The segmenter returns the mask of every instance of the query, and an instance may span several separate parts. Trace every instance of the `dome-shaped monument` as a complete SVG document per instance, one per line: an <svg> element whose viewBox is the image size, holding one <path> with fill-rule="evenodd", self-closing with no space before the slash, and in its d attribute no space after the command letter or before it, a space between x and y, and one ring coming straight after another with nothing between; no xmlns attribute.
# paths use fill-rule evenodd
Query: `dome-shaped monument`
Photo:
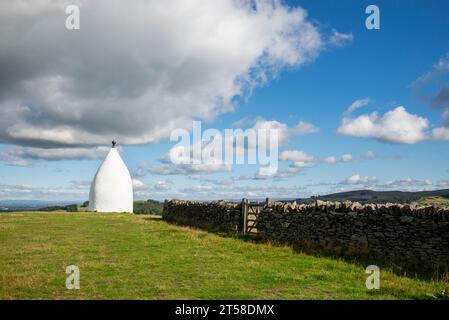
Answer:
<svg viewBox="0 0 449 320"><path fill-rule="evenodd" d="M133 193L132 180L129 172L126 166L116 148L116 143L114 140L110 151L99 168L91 185L89 197L89 210L99 212L133 212Z"/></svg>

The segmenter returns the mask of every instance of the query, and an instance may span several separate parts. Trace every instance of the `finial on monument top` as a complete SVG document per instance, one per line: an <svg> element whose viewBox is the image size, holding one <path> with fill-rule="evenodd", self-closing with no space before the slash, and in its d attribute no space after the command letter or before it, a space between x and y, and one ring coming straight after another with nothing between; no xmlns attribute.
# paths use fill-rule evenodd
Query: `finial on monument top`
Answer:
<svg viewBox="0 0 449 320"><path fill-rule="evenodd" d="M117 143L114 139L112 142L112 148L116 148L115 147Z"/></svg>

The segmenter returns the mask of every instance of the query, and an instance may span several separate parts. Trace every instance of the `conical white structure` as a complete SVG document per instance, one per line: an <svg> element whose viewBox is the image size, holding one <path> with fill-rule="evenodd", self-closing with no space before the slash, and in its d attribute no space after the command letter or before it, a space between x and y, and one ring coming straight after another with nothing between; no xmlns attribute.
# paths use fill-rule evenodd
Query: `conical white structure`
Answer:
<svg viewBox="0 0 449 320"><path fill-rule="evenodd" d="M113 146L103 162L99 168L91 185L89 197L89 210L99 212L133 212L133 191L132 180L129 172L119 153L115 147L115 142L113 142Z"/></svg>

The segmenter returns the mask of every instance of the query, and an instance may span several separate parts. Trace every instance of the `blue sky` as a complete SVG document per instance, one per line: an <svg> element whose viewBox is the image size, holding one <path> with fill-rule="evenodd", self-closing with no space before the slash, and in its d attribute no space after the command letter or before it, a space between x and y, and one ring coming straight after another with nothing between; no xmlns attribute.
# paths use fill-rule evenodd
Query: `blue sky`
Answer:
<svg viewBox="0 0 449 320"><path fill-rule="evenodd" d="M0 199L30 199L83 200L88 198L88 188L106 150L113 138L119 140L122 155L135 181L135 198L156 198L223 199L249 197L300 197L354 189L397 190L449 189L449 99L436 100L449 85L449 3L438 1L315 1L290 1L282 3L281 9L299 6L308 12L307 21L321 37L321 45L304 49L314 55L304 63L298 60L291 62L285 51L275 64L257 66L266 69L268 80L262 83L252 79L255 84L254 90L241 96L231 93L222 94L219 85L213 93L218 98L231 98L234 110L225 109L205 115L214 108L214 101L204 98L204 109L188 112L189 120L202 120L203 128L235 128L237 123L246 129L264 121L275 121L292 129L301 121L319 128L318 132L303 134L291 134L279 151L299 151L312 157L308 166L299 168L294 173L262 179L257 178L258 165L233 165L231 170L214 171L195 174L188 170L179 174L160 174L159 168L167 165L160 160L174 145L165 134L157 135L156 141L135 141L130 133L140 117L163 114L171 107L153 106L145 110L145 104L136 106L136 117L123 113L120 122L108 122L108 106L89 109L90 114L97 113L95 126L108 128L97 134L86 137L77 131L75 142L62 133L57 137L46 138L45 129L58 126L78 128L86 123L81 107L78 120L68 119L55 110L72 110L74 101L53 103L50 99L33 99L42 95L35 92L16 90L7 98L0 94L2 110L16 110L7 103L13 99L26 102L33 112L33 124L36 130L31 138L21 139L14 122L24 120L18 117L1 123L7 130L0 134ZM94 83L114 81L113 54L110 67L92 58L105 53L85 48L94 73L110 72L109 77L96 77ZM381 30L367 30L365 26L365 7L375 3L380 9ZM45 71L45 75L65 75L66 69L74 69L84 59L69 55L63 67L54 66ZM211 72L225 67L226 58L204 66L201 59L213 54L215 47L205 49L195 66ZM204 79L192 72L185 81L197 82L204 88L217 79ZM374 126L368 131L359 126L362 117L374 113L378 115L370 120ZM22 13L10 7L12 18L4 22L18 29L14 21L22 19ZM50 42L28 43L23 39L23 45L39 50L46 46L53 48ZM52 87L34 75L21 80L37 81L33 88ZM161 133L174 115L156 124L147 125ZM367 103L351 113L344 113L351 104L366 98ZM5 71L9 51L0 48L0 65ZM167 73L152 73L150 79L162 83ZM8 34L0 33L9 50L15 51ZM337 33L351 37L336 44L331 40ZM171 98L179 87L172 85L163 93ZM192 90L193 106L201 93L202 89ZM276 33L271 40L294 41ZM4 76L2 92L8 90L10 81ZM136 70L135 82L148 80ZM85 28L81 19L81 30L91 27L87 11ZM84 95L89 94L85 86L92 78L82 79ZM266 26L276 19L261 15ZM76 74L82 77L86 70L67 74L68 80ZM280 161L280 168L292 166L291 161ZM101 101L114 98L107 89ZM207 42L207 37L203 38L199 28L198 43ZM246 50L244 42L234 49L242 52ZM33 8L33 14L39 15L43 8ZM142 137L147 133L136 130L135 136ZM85 96L76 96L80 103L84 103ZM59 11L51 7L46 15L52 19L51 10ZM137 52L145 59L144 47ZM99 8L81 8L81 18L86 10ZM347 126L342 125L345 116L349 121ZM260 36L255 28L253 40ZM127 90L128 82L118 89ZM405 108L402 113L397 109L399 105ZM276 69L275 75L270 73L270 68ZM129 114L135 111L130 104ZM45 30L53 33L50 25ZM134 72L125 76L133 78ZM76 151L73 157L69 150ZM346 161L340 160L346 154Z"/></svg>

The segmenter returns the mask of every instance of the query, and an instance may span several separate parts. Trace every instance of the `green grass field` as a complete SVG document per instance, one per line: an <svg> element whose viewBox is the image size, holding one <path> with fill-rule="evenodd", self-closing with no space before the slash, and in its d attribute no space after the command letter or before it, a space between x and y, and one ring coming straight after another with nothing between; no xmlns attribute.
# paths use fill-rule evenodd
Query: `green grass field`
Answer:
<svg viewBox="0 0 449 320"><path fill-rule="evenodd" d="M366 273L363 266L338 260L295 253L290 248L258 243L168 224L155 216L122 214L66 213L8 213L0 214L0 299L424 299L443 290L445 283L435 281L428 281L399 276L381 268L381 290L370 291L365 288ZM80 269L80 290L69 290L65 288L65 268L69 265L77 265Z"/></svg>
<svg viewBox="0 0 449 320"><path fill-rule="evenodd" d="M426 198L422 198L417 201L419 205L427 206L430 205L444 206L449 207L449 200L448 198L438 197L424 197Z"/></svg>

